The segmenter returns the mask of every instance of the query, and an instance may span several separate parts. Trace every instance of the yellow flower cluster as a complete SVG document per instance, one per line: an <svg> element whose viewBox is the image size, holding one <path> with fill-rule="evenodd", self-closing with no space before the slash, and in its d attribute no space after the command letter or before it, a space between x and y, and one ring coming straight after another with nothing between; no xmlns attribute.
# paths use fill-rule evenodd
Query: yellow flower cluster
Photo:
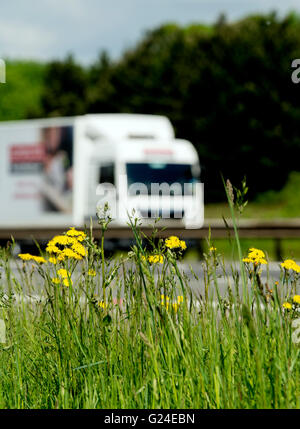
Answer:
<svg viewBox="0 0 300 429"><path fill-rule="evenodd" d="M288 310L292 309L292 305L290 303L286 302L284 303L283 304L283 308L284 308Z"/></svg>
<svg viewBox="0 0 300 429"><path fill-rule="evenodd" d="M183 302L183 296L178 296L176 301L170 304L170 298L167 296L161 295L161 305L165 307L167 311L168 310L169 310L170 305L176 314L180 306Z"/></svg>
<svg viewBox="0 0 300 429"><path fill-rule="evenodd" d="M287 270L292 270L298 273L300 272L300 266L294 261L290 259L288 259L281 263L281 265L282 267Z"/></svg>
<svg viewBox="0 0 300 429"><path fill-rule="evenodd" d="M293 301L295 304L299 304L300 306L300 295L296 295L293 297Z"/></svg>
<svg viewBox="0 0 300 429"><path fill-rule="evenodd" d="M93 269L89 269L88 274L89 276L94 277L96 276L96 271Z"/></svg>
<svg viewBox="0 0 300 429"><path fill-rule="evenodd" d="M50 262L54 264L58 262L63 262L66 258L71 259L80 260L86 255L86 251L84 247L81 242L86 238L86 234L82 231L78 231L72 228L64 235L59 235L50 240L47 246L46 251L50 254L56 255L49 259Z"/></svg>
<svg viewBox="0 0 300 429"><path fill-rule="evenodd" d="M250 248L247 257L243 259L243 262L248 263L252 263L255 265L263 264L267 264L267 262L265 258L265 255L263 251L255 248Z"/></svg>
<svg viewBox="0 0 300 429"><path fill-rule="evenodd" d="M72 226L66 234L67 236L72 237L76 237L79 242L81 242L86 238L86 234L82 231L78 231L73 227Z"/></svg>
<svg viewBox="0 0 300 429"><path fill-rule="evenodd" d="M156 264L158 263L163 264L164 260L164 259L163 255L160 255L156 254L158 255L150 255L148 258L149 263L152 264Z"/></svg>
<svg viewBox="0 0 300 429"><path fill-rule="evenodd" d="M171 236L165 240L165 244L167 248L172 249L177 249L186 250L187 248L185 241L180 240L179 238L175 236Z"/></svg>
<svg viewBox="0 0 300 429"><path fill-rule="evenodd" d="M28 254L19 254L18 257L24 261L30 261L32 260L40 264L46 263L47 262L43 257L31 255L32 254L26 253Z"/></svg>
<svg viewBox="0 0 300 429"><path fill-rule="evenodd" d="M107 310L108 304L103 301L100 301L97 303L98 307L99 307L105 310L106 308Z"/></svg>
<svg viewBox="0 0 300 429"><path fill-rule="evenodd" d="M57 271L58 276L60 277L56 278L52 278L52 282L55 284L60 284L61 280L64 285L64 286L68 287L73 284L72 280L71 279L71 274L65 269L61 269Z"/></svg>
<svg viewBox="0 0 300 429"><path fill-rule="evenodd" d="M298 305L300 305L300 295L294 295L293 300L293 304L297 306ZM287 310L291 310L293 307L292 303L288 302L284 302L283 304L283 308Z"/></svg>

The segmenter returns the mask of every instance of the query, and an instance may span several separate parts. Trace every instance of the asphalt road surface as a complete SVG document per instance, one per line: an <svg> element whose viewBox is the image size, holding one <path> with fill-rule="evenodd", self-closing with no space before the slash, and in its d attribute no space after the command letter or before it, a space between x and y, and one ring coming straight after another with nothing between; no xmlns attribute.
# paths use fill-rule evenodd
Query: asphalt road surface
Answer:
<svg viewBox="0 0 300 429"><path fill-rule="evenodd" d="M189 263L177 263L181 272L185 273L190 287L195 296L203 295L205 290L203 264L202 262L193 262ZM234 268L228 262L225 267L225 273L220 269L218 269L215 277L211 276L209 292L214 298L216 295L216 281L220 295L224 296L229 285L234 292L236 288L234 278L236 274L232 273L232 267L238 274L240 272L238 263L234 263ZM10 282L13 284L17 282L21 285L22 290L27 294L37 296L43 295L43 280L37 272L34 272L29 283L34 286L29 289L28 285L23 281L21 281L21 274L17 266L22 267L22 263L11 260L11 275ZM280 270L279 263L272 262L267 266L269 267L263 266L261 276L263 283L268 283L269 288L273 289L276 281L278 281L280 276ZM0 286L2 291L7 292L8 290L8 280L3 268L0 268ZM117 287L114 283L112 286L112 292L115 297L118 292ZM98 281L99 287L98 294L101 295L101 274L99 273ZM242 282L240 277L239 284L239 293L242 293ZM79 270L73 274L74 280L80 274ZM177 292L181 292L179 288Z"/></svg>

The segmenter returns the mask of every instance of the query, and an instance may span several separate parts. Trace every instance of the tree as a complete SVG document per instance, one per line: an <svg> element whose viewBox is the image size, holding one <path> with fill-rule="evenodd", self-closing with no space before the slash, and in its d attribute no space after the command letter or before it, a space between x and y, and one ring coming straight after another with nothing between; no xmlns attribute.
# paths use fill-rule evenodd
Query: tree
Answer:
<svg viewBox="0 0 300 429"><path fill-rule="evenodd" d="M76 63L70 54L64 61L52 61L47 67L45 75L45 85L42 97L42 106L44 116L72 116L86 113L86 100L87 74L86 70L80 65Z"/></svg>

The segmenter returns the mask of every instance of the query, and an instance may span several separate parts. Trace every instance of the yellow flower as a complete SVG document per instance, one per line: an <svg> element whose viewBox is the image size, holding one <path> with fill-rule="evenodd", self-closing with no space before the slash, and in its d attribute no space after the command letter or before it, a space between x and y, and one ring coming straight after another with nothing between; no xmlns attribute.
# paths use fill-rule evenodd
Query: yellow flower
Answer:
<svg viewBox="0 0 300 429"><path fill-rule="evenodd" d="M96 271L93 269L89 269L88 274L90 276L95 277L96 275Z"/></svg>
<svg viewBox="0 0 300 429"><path fill-rule="evenodd" d="M295 295L293 298L293 302L297 304L300 304L300 295Z"/></svg>
<svg viewBox="0 0 300 429"><path fill-rule="evenodd" d="M263 264L267 264L267 262L265 258L265 255L263 251L255 248L250 248L248 254L249 255L245 258L243 258L243 262L248 263L252 263L255 265Z"/></svg>
<svg viewBox="0 0 300 429"><path fill-rule="evenodd" d="M166 297L163 295L161 295L161 305L164 306L166 302L166 307L168 310L169 302L170 299L167 295Z"/></svg>
<svg viewBox="0 0 300 429"><path fill-rule="evenodd" d="M69 287L71 283L72 286L73 284L73 283L71 279L65 278L64 277L63 282L64 286Z"/></svg>
<svg viewBox="0 0 300 429"><path fill-rule="evenodd" d="M55 257L50 257L49 260L49 262L55 265L55 263L56 265L58 261L57 260Z"/></svg>
<svg viewBox="0 0 300 429"><path fill-rule="evenodd" d="M167 248L174 249L181 248L182 250L186 250L187 247L185 241L180 240L179 238L175 236L171 236L165 240L165 244Z"/></svg>
<svg viewBox="0 0 300 429"><path fill-rule="evenodd" d="M27 253L28 254L19 254L18 257L24 261L29 261L33 259L33 256L32 255Z"/></svg>
<svg viewBox="0 0 300 429"><path fill-rule="evenodd" d="M175 312L177 312L179 307L179 304L175 302L175 303L172 304L172 306Z"/></svg>
<svg viewBox="0 0 300 429"><path fill-rule="evenodd" d="M292 305L290 303L286 302L283 304L283 308L287 309L288 310L292 309Z"/></svg>
<svg viewBox="0 0 300 429"><path fill-rule="evenodd" d="M72 250L68 248L66 248L62 251L62 255L67 258L75 258L77 256L75 252Z"/></svg>
<svg viewBox="0 0 300 429"><path fill-rule="evenodd" d="M60 284L60 279L58 278L52 278L52 282L55 284Z"/></svg>
<svg viewBox="0 0 300 429"><path fill-rule="evenodd" d="M59 271L57 272L60 277L64 278L68 278L69 273L68 272L66 269L59 269L61 270L57 270Z"/></svg>
<svg viewBox="0 0 300 429"><path fill-rule="evenodd" d="M40 264L46 263L47 261L42 257L37 256L33 256L32 259L36 262Z"/></svg>
<svg viewBox="0 0 300 429"><path fill-rule="evenodd" d="M176 313L180 307L182 302L183 302L183 296L178 296L176 301L172 303L170 303L170 298L167 296L161 295L161 305L167 309L165 310L168 310L170 306L175 312Z"/></svg>
<svg viewBox="0 0 300 429"><path fill-rule="evenodd" d="M81 244L77 242L72 245L72 250L77 253L81 256L84 257L86 255L86 251L82 244Z"/></svg>
<svg viewBox="0 0 300 429"><path fill-rule="evenodd" d="M212 246L209 248L209 252L215 252L217 250L216 247Z"/></svg>
<svg viewBox="0 0 300 429"><path fill-rule="evenodd" d="M49 242L46 248L46 251L51 254L53 254L51 253L57 254L61 253L61 250L55 245Z"/></svg>
<svg viewBox="0 0 300 429"><path fill-rule="evenodd" d="M38 263L42 264L47 262L43 257L31 255L32 254L19 254L18 256L24 261L28 261L32 260Z"/></svg>
<svg viewBox="0 0 300 429"><path fill-rule="evenodd" d="M153 264L157 264L158 263L163 264L164 260L164 259L163 255L152 255L148 257L148 259L149 263Z"/></svg>
<svg viewBox="0 0 300 429"><path fill-rule="evenodd" d="M100 308L105 309L108 307L108 304L103 301L99 301L97 304Z"/></svg>
<svg viewBox="0 0 300 429"><path fill-rule="evenodd" d="M165 240L165 246L171 249L178 248L180 247L180 242L179 238L175 236L172 236Z"/></svg>
<svg viewBox="0 0 300 429"><path fill-rule="evenodd" d="M68 244L69 244L68 239L68 237L64 235L59 235L61 236L57 236L52 239L50 243L52 244L50 245L54 245L58 244L64 246Z"/></svg>
<svg viewBox="0 0 300 429"><path fill-rule="evenodd" d="M180 242L180 246L182 250L186 250L187 249L186 242L182 240Z"/></svg>
<svg viewBox="0 0 300 429"><path fill-rule="evenodd" d="M294 261L290 259L288 259L281 263L281 265L282 267L287 270L292 270L298 273L300 272L300 266Z"/></svg>
<svg viewBox="0 0 300 429"><path fill-rule="evenodd" d="M58 262L63 262L65 259L65 255L62 251L58 256L57 258Z"/></svg>
<svg viewBox="0 0 300 429"><path fill-rule="evenodd" d="M67 236L74 237L78 237L76 238L80 241L82 241L86 238L86 234L82 231L78 231L73 227L71 227L67 233L66 232Z"/></svg>

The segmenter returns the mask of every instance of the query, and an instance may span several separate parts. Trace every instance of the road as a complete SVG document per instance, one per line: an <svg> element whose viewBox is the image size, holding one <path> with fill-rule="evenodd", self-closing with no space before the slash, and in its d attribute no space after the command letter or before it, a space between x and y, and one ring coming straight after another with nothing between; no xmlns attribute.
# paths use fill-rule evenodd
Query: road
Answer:
<svg viewBox="0 0 300 429"><path fill-rule="evenodd" d="M179 270L187 276L190 287L195 296L203 295L205 290L204 283L204 279L203 262L179 263L178 264ZM232 267L236 272L240 273L239 264L235 263L233 268L229 263L226 263L225 267L226 277L221 269L217 269L216 277L211 276L211 280L209 289L209 293L214 297L216 296L215 278L216 279L220 295L224 297L229 284L234 292L235 288L235 284L232 272ZM32 288L29 289L24 282L20 282L21 278L20 270L17 268L17 264L14 259L11 263L11 268L12 272L11 279L12 282L16 281L21 283L23 291L27 294L38 296L43 295L43 281L38 273L34 272L32 275ZM273 262L266 266L263 267L261 276L263 283L268 283L270 289L274 289L275 281L278 281L280 276L280 271L279 262ZM7 279L3 268L0 268L1 284L2 287L5 292L8 290ZM113 295L117 295L117 289L115 285L112 285L112 291ZM74 282L80 274L79 269L73 275ZM239 284L239 293L242 293L242 283L240 279ZM101 273L99 273L98 281L96 280L99 285L101 285ZM18 266L22 268L22 263L18 262ZM96 291L101 294L100 290Z"/></svg>

